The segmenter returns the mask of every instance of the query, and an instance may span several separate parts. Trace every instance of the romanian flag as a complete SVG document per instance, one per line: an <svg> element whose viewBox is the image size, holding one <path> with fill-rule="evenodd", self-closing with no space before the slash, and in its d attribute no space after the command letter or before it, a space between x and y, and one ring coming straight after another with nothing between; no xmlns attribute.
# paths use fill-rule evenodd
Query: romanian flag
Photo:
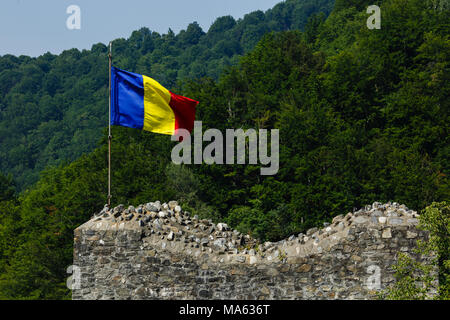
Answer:
<svg viewBox="0 0 450 320"><path fill-rule="evenodd" d="M143 75L133 73L112 67L111 74L111 125L116 125L140 129L161 134L174 135L176 129L186 129L191 132L194 126L196 105L198 105L197 101L172 93L153 79Z"/></svg>

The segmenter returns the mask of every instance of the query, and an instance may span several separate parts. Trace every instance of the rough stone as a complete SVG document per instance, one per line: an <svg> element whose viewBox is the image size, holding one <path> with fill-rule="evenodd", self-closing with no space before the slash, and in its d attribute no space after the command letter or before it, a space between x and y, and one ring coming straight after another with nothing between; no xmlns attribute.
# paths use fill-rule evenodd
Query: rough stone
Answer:
<svg viewBox="0 0 450 320"><path fill-rule="evenodd" d="M419 235L415 232L407 231L406 238L408 239L412 239L417 237Z"/></svg>
<svg viewBox="0 0 450 320"><path fill-rule="evenodd" d="M367 287L368 278L374 275L369 267L379 267L381 290L395 279L392 266L399 251L414 254L412 249L416 239L426 239L426 233L417 230L418 214L400 205L375 203L355 212L335 217L331 225L324 224L324 229L313 228L307 231L307 237L303 233L275 243L268 242L262 243L248 235L243 235L222 223L215 225L211 220L200 220L183 211L176 201L161 204L157 201L124 210L123 205L112 209L106 207L98 215L75 230L74 257L73 265L80 267L81 289L72 290L72 299L218 299L377 299L377 290ZM424 261L430 261L428 257L416 256Z"/></svg>
<svg viewBox="0 0 450 320"><path fill-rule="evenodd" d="M145 205L145 209L150 212L159 212L160 209L161 208L156 206L152 203L148 203Z"/></svg>
<svg viewBox="0 0 450 320"><path fill-rule="evenodd" d="M389 239L387 238L392 238L391 229L392 228L387 228L383 230L382 234L382 238Z"/></svg>
<svg viewBox="0 0 450 320"><path fill-rule="evenodd" d="M307 264L304 264L300 266L296 269L296 272L303 273L309 272L311 269L312 268L311 265Z"/></svg>
<svg viewBox="0 0 450 320"><path fill-rule="evenodd" d="M335 216L332 221L333 224L335 224L342 221L344 218L344 216L342 215L337 215L339 216Z"/></svg>
<svg viewBox="0 0 450 320"><path fill-rule="evenodd" d="M160 211L158 214L158 215L160 218L164 218L167 217L167 212L163 211Z"/></svg>
<svg viewBox="0 0 450 320"><path fill-rule="evenodd" d="M229 229L227 224L223 223L218 223L217 226L218 231L227 231Z"/></svg>
<svg viewBox="0 0 450 320"><path fill-rule="evenodd" d="M378 220L380 224L385 224L387 222L387 218L385 217L379 217Z"/></svg>
<svg viewBox="0 0 450 320"><path fill-rule="evenodd" d="M366 218L362 216L357 216L359 217L356 217L353 221L358 224L366 223L367 222L367 218Z"/></svg>
<svg viewBox="0 0 450 320"><path fill-rule="evenodd" d="M178 202L176 201L170 201L168 204L168 206L170 210L174 210L177 205L178 207Z"/></svg>
<svg viewBox="0 0 450 320"><path fill-rule="evenodd" d="M318 228L314 227L315 228L308 229L306 233L307 236L311 236L313 234L318 231Z"/></svg>
<svg viewBox="0 0 450 320"><path fill-rule="evenodd" d="M401 218L389 218L388 220L388 224L393 225L399 225L403 224L404 220Z"/></svg>

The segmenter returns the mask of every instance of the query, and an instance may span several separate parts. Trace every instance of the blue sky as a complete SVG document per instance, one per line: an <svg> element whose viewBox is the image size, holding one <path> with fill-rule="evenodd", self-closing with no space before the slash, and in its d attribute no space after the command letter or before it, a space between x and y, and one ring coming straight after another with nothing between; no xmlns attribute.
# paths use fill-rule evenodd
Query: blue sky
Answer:
<svg viewBox="0 0 450 320"><path fill-rule="evenodd" d="M283 0L108 0L0 0L0 55L8 54L37 56L47 52L58 54L64 50L75 47L79 49L90 49L92 45L99 42L106 43L113 39L122 37L127 39L133 31L145 26L151 30L161 33L166 33L170 27L176 34L190 23L196 20L206 32L217 17L231 15L237 19L252 11L259 10L265 11ZM70 15L65 12L70 5L78 5L81 10L81 30L69 30L66 26L66 21Z"/></svg>

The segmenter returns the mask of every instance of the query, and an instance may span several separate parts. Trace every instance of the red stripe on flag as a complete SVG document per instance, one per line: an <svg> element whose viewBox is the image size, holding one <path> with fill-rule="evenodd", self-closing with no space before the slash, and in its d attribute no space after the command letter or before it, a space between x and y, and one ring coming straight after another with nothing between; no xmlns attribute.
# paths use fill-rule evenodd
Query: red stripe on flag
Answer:
<svg viewBox="0 0 450 320"><path fill-rule="evenodd" d="M180 129L185 129L192 132L194 126L196 107L199 102L186 97L180 96L171 92L171 99L169 104L173 111L175 115L175 130Z"/></svg>

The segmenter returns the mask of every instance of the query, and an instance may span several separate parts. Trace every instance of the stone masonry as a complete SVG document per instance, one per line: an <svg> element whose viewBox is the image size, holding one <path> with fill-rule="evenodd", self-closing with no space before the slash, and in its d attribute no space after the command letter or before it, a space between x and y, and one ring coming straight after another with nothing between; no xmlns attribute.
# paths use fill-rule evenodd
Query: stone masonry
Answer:
<svg viewBox="0 0 450 320"><path fill-rule="evenodd" d="M407 252L413 255L417 239L427 239L427 233L417 229L418 214L405 206L394 203L382 204L376 202L358 211L334 217L332 223L325 223L323 229L313 228L302 234L274 243L269 242L263 243L229 228L225 223L214 224L209 220L199 220L197 216L192 217L174 201L162 204L158 201L126 209L121 205L113 209L106 208L75 230L74 249L74 265L79 271L75 277L73 299L336 299L376 299L378 291L395 282L392 266L396 261L398 252ZM417 257L417 259L431 259L428 257Z"/></svg>

